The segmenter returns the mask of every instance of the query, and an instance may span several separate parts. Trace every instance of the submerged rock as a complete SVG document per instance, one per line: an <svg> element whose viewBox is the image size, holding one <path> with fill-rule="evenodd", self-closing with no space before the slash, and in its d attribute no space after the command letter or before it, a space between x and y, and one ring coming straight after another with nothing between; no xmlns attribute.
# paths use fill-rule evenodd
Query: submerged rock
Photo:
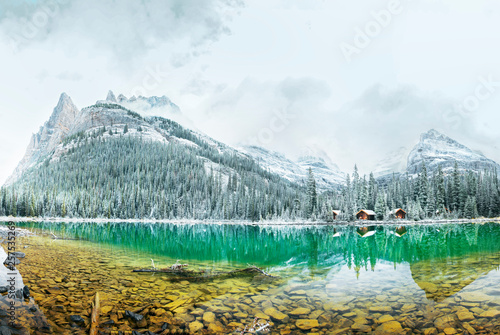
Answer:
<svg viewBox="0 0 500 335"><path fill-rule="evenodd" d="M289 318L287 315L281 312L275 308L273 307L271 307L264 310L264 313L269 316L273 319L278 321L287 322ZM317 319L316 322L317 324Z"/></svg>
<svg viewBox="0 0 500 335"><path fill-rule="evenodd" d="M374 332L373 334L378 335L384 335L397 334L402 333L403 329L400 323L396 321L388 321L379 326Z"/></svg>
<svg viewBox="0 0 500 335"><path fill-rule="evenodd" d="M202 323L198 321L194 321L189 324L189 329L191 333L195 333L199 331L204 327Z"/></svg>
<svg viewBox="0 0 500 335"><path fill-rule="evenodd" d="M140 322L144 317L140 314L134 313L130 311L126 310L128 311L125 311L125 317L131 319L136 322Z"/></svg>
<svg viewBox="0 0 500 335"><path fill-rule="evenodd" d="M457 316L460 321L465 322L474 320L474 316L473 313L472 313L467 310L461 310L456 313Z"/></svg>
<svg viewBox="0 0 500 335"><path fill-rule="evenodd" d="M484 318L495 318L500 316L500 310L488 310L479 315L479 317Z"/></svg>
<svg viewBox="0 0 500 335"><path fill-rule="evenodd" d="M9 254L17 258L23 258L25 257L25 253L16 251L17 252L12 252Z"/></svg>
<svg viewBox="0 0 500 335"><path fill-rule="evenodd" d="M446 328L449 328L454 326L455 324L455 320L453 316L451 315L447 315L436 319L434 322L435 327L442 331L443 330Z"/></svg>
<svg viewBox="0 0 500 335"><path fill-rule="evenodd" d="M79 315L71 315L70 317L70 321L75 323L78 324L82 324L86 321Z"/></svg>
<svg viewBox="0 0 500 335"><path fill-rule="evenodd" d="M309 330L313 328L318 327L319 325L318 321L314 319L300 319L296 321L296 324L297 328L304 330Z"/></svg>

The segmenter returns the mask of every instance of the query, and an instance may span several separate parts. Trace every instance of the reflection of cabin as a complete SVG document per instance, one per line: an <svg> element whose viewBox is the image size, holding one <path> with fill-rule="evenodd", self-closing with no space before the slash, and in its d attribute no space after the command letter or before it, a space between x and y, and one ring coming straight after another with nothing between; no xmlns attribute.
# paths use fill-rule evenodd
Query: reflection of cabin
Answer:
<svg viewBox="0 0 500 335"><path fill-rule="evenodd" d="M393 217L397 219L405 219L406 217L406 213L403 209L399 208L397 209L395 209L389 212L390 216Z"/></svg>
<svg viewBox="0 0 500 335"><path fill-rule="evenodd" d="M375 226L364 226L366 227L361 227L357 228L356 232L363 238L371 236L375 234Z"/></svg>
<svg viewBox="0 0 500 335"><path fill-rule="evenodd" d="M370 210L360 210L356 215L357 219L360 220L375 220L376 213L374 211Z"/></svg>
<svg viewBox="0 0 500 335"><path fill-rule="evenodd" d="M338 215L340 215L340 210L334 210L332 211L333 219L334 220L336 220Z"/></svg>
<svg viewBox="0 0 500 335"><path fill-rule="evenodd" d="M407 231L406 227L402 226L398 227L395 231L396 236L402 237L403 235L407 233Z"/></svg>

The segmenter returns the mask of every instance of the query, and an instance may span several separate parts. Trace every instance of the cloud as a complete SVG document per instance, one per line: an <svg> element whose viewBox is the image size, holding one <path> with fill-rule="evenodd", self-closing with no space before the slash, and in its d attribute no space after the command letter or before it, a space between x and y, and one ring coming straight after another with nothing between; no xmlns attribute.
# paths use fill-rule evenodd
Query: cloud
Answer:
<svg viewBox="0 0 500 335"><path fill-rule="evenodd" d="M173 50L184 57L177 57L176 63L182 58L195 55L204 46L218 40L220 36L230 32L226 23L230 20L230 12L242 6L242 2L227 0L223 1L215 0L200 1L192 0L148 0L138 1L134 0L112 1L86 0L45 0L33 1L9 0L0 5L0 30L10 41L12 46L19 49L31 44L49 40L56 44L61 44L68 49L81 47L86 42L90 42L95 48L108 50L119 59L133 58L165 44L188 46L188 50L181 48Z"/></svg>

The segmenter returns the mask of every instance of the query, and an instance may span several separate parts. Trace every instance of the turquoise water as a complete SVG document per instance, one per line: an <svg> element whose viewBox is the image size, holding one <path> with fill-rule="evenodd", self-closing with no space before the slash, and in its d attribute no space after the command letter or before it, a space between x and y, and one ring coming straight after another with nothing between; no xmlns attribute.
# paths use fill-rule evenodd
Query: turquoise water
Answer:
<svg viewBox="0 0 500 335"><path fill-rule="evenodd" d="M38 269L49 277L75 276L76 289L65 293L68 299L80 290L107 292L118 292L130 302L114 302L117 310L140 305L140 300L158 304L171 313L170 318L179 317L185 321L178 324L167 318L161 322L167 323L171 332L196 330L200 322L205 333L228 333L244 327L257 317L269 323L270 333L311 333L327 334L335 330L348 333L387 332L384 327L393 327L399 332L414 332L434 328L441 333L448 327L457 331L494 333L500 330L500 297L500 225L495 223L391 226L266 226L221 224L65 223L19 223L18 227L32 230L43 236L31 239L32 264L27 251L25 284L36 277ZM164 274L131 274L132 268L150 268L152 258L158 267L167 267L179 260L193 269L231 270L255 265L278 277L274 280L243 278L217 280L199 283L180 284ZM79 313L78 307L60 313L41 303L41 307L48 319L64 329L69 326L63 319L70 313ZM63 266L50 267L40 260L41 255L59 258L62 263L71 262L79 270L73 273ZM180 308L165 307L174 300L169 292L183 297L201 291L199 296ZM150 331L162 327L152 311L145 314ZM139 329L138 324L117 322L110 330ZM120 277L134 282L138 290L119 288ZM41 293L38 299L50 299L43 286L34 285L33 291ZM213 323L204 321L203 314L213 309L215 316ZM150 293L151 287L162 288L162 295ZM89 254L102 261L98 264L87 258ZM105 280L91 281L98 272ZM69 240L50 240L52 234ZM89 267L93 274L82 272L84 267ZM113 317L113 309L105 318Z"/></svg>

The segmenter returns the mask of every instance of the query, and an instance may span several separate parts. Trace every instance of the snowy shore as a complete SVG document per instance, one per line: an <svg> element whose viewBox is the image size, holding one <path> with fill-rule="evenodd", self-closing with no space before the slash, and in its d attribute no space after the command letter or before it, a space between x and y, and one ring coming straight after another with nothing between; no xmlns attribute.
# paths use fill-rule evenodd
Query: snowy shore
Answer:
<svg viewBox="0 0 500 335"><path fill-rule="evenodd" d="M168 220L146 219L123 219L89 218L85 219L81 218L49 218L27 217L10 217L0 216L0 222L53 222L76 223L161 223L184 224L234 224L257 225L265 226L270 225L296 225L319 226L332 225L330 226L343 225L353 225L357 226L376 225L411 225L434 224L465 223L479 223L496 222L500 223L500 217L494 218L466 219L449 219L412 221L408 220L376 221L360 220L348 222L346 221L333 221L329 222L323 221L293 220L294 221L276 220L246 221L244 220L202 220L184 219Z"/></svg>

